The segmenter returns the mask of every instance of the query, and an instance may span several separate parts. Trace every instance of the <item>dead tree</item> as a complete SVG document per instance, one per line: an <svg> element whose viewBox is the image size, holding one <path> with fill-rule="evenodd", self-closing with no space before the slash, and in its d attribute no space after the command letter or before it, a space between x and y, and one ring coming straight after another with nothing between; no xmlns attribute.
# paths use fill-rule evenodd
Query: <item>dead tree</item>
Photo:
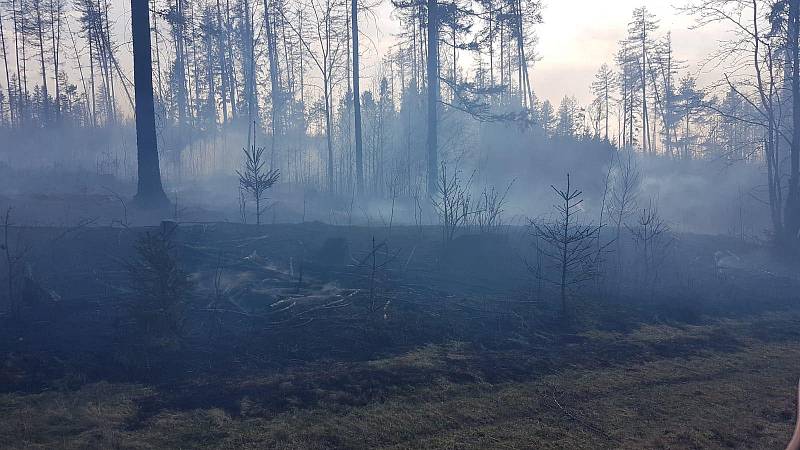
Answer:
<svg viewBox="0 0 800 450"><path fill-rule="evenodd" d="M243 149L245 157L245 163L242 171L237 170L236 172L239 177L240 190L246 192L254 199L256 208L256 221L257 225L261 225L261 215L264 211L261 206L265 192L273 186L280 179L280 173L279 169L265 169L264 153L265 149L262 147L256 147L254 143L251 149ZM242 200L240 197L240 209L243 208L242 204Z"/></svg>
<svg viewBox="0 0 800 450"><path fill-rule="evenodd" d="M634 225L626 225L633 238L636 246L639 251L642 264L643 282L646 287L652 287L655 283L658 273L655 269L665 256L673 241L670 228L666 222L659 214L657 208L651 199L647 207L641 210Z"/></svg>
<svg viewBox="0 0 800 450"><path fill-rule="evenodd" d="M382 308L384 313L384 319L387 319L387 311L390 300L388 299L384 302L382 306L378 304L379 296L378 291L380 286L386 282L389 274L386 268L395 261L399 253L399 249L396 253L389 253L388 241L384 240L377 244L374 235L371 241L371 247L369 252L357 263L357 267L367 267L370 273L364 277L368 278L369 312L372 316Z"/></svg>
<svg viewBox="0 0 800 450"><path fill-rule="evenodd" d="M612 159L608 167L604 181L603 195L602 196L597 229L597 239L596 246L597 252L595 260L596 266L596 271L598 274L603 272L604 254L604 249L608 247L611 243L610 241L604 245L602 242L602 233L607 224L605 222L609 195L611 184L611 178L614 167L614 158L612 155Z"/></svg>
<svg viewBox="0 0 800 450"><path fill-rule="evenodd" d="M626 221L635 211L641 185L641 175L634 155L630 150L617 155L617 165L611 176L611 191L608 206L610 215L616 229L615 241L617 246L616 250L617 256L617 276L619 276L622 270L623 259L621 235Z"/></svg>
<svg viewBox="0 0 800 450"><path fill-rule="evenodd" d="M559 287L562 313L563 318L568 316L567 301L568 291L595 277L597 250L596 245L598 226L584 223L578 215L582 204L582 191L572 188L569 174L567 174L566 188L562 190L551 185L559 201L554 207L557 213L554 220L529 220L532 233L537 240L538 250L544 258L550 262L550 272L538 267L528 267L532 272L543 278L544 281Z"/></svg>
<svg viewBox="0 0 800 450"><path fill-rule="evenodd" d="M507 196L514 182L513 180L504 191L497 190L494 186L484 189L478 201L477 209L475 213L475 222L478 228L481 233L491 233L499 231L503 224L503 216L507 202Z"/></svg>
<svg viewBox="0 0 800 450"><path fill-rule="evenodd" d="M443 241L446 244L452 241L456 233L466 222L472 212L470 209L471 205L471 199L469 189L474 174L464 181L458 168L448 173L447 163L442 162L436 183L436 189L432 201L434 208L439 216L442 227Z"/></svg>

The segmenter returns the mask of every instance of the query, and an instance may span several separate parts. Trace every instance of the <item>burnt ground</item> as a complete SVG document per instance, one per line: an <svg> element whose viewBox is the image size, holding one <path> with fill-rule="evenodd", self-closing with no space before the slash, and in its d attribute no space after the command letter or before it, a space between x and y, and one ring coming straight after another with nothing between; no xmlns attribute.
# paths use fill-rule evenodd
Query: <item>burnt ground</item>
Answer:
<svg viewBox="0 0 800 450"><path fill-rule="evenodd" d="M329 226L318 223L254 226L220 223L182 223L171 236L175 255L192 282L182 339L160 348L147 347L133 329L127 264L134 256L133 243L141 234L159 229L90 226L71 228L14 228L15 249L25 249L25 266L35 292L16 315L6 311L0 318L0 446L7 448L180 448L779 448L788 440L795 416L795 388L800 371L800 283L794 266L776 261L769 248L728 237L681 235L659 269L658 283L643 288L636 278L635 248L623 249L632 261L622 273L590 284L570 298L570 319L563 320L553 291L533 280L524 263L532 257L525 230L512 228L501 234L464 234L445 247L438 228ZM721 251L737 262L720 270L714 255Z"/></svg>

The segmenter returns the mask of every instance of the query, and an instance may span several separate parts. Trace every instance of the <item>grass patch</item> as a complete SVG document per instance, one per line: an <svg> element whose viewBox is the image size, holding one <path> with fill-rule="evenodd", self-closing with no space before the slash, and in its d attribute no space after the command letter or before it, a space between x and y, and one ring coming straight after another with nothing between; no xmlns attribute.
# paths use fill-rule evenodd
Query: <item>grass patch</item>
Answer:
<svg viewBox="0 0 800 450"><path fill-rule="evenodd" d="M226 398L224 408L211 403L179 406L168 402L174 387L146 387L141 385L93 383L76 390L0 395L0 411L5 419L0 426L0 440L14 448L176 448L180 447L312 449L343 448L780 448L789 437L794 417L794 393L800 349L798 341L765 342L744 333L736 350L718 351L712 346L703 351L649 359L610 361L603 369L565 365L548 374L531 373L529 378L488 383L471 364L481 353L464 344L430 345L396 357L360 363L309 366L293 371L227 381L218 394ZM599 344L619 341L645 349L680 342L709 342L753 328L750 323L729 321L706 326L645 326L629 334L589 333L587 337ZM198 398L211 398L197 383ZM518 354L518 358L537 358L533 355Z"/></svg>

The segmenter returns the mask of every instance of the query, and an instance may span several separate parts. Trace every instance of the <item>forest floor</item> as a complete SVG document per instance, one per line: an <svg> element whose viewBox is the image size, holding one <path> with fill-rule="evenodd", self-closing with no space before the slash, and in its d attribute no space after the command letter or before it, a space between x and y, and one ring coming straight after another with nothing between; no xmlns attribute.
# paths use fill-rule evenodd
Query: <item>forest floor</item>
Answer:
<svg viewBox="0 0 800 450"><path fill-rule="evenodd" d="M189 330L180 346L144 356L128 333L124 262L133 256L132 242L147 230L105 227L72 229L44 228L17 229L16 239L29 243L26 255L39 283L59 296L25 308L20 323L0 315L0 447L9 448L521 448L781 448L789 439L795 418L797 378L800 374L800 283L791 267L772 262L764 248L725 237L681 235L657 292L647 294L612 283L592 287L572 299L572 319L564 324L549 290L534 287L524 263L528 247L524 231L502 236L464 235L443 250L437 229L340 227L311 223L257 227L228 224L181 225L173 237L178 258L194 283ZM720 250L735 254L742 267L721 275L712 255Z"/></svg>

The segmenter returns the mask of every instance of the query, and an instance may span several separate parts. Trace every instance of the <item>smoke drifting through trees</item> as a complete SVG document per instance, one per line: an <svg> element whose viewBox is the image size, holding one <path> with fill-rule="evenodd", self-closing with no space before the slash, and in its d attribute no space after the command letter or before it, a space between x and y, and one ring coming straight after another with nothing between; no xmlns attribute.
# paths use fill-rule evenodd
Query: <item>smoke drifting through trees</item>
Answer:
<svg viewBox="0 0 800 450"><path fill-rule="evenodd" d="M533 169L538 192L569 170L586 182L589 208L599 209L592 198L608 164L606 150L625 149L646 157L652 180L643 187L648 196L668 173L690 174L680 164L738 165L748 178L734 184L770 206L770 222L776 236L796 236L797 177L793 90L795 17L792 2L703 2L686 8L702 23L722 22L741 35L718 55L721 67L730 68L715 86L701 87L673 42L671 33L645 6L632 11L627 35L587 87L594 99L583 106L571 95L554 105L537 97L535 80L536 26L548 17L540 2L515 0L353 2L344 0L154 0L149 2L154 111L161 168L168 190L197 177L231 173L243 163L238 149L263 142L266 168L282 172L279 190L322 191L339 198L423 198L429 222L434 216L428 197L435 196L441 162L479 173L474 198L485 185L504 186L514 177L521 180L506 198L517 214L541 212L543 202L517 200L528 187L525 166ZM0 4L0 31L4 73L0 80L0 135L15 148L2 152L11 166L64 163L127 179L136 176L131 116L136 82L121 61L131 47L120 17L126 11L110 1L8 0ZM402 30L376 59L375 42L364 38L363 26L385 29L390 24L373 22L377 8L393 8L392 22ZM570 157L593 153L583 169L574 169ZM680 220L670 207L662 206L662 214ZM743 12L734 23L725 8ZM235 188L229 198L235 204Z"/></svg>
<svg viewBox="0 0 800 450"><path fill-rule="evenodd" d="M800 357L798 247L800 208L800 0L699 0L685 9L703 25L729 26L731 40L710 56L721 74L713 85L694 72L667 24L645 7L621 13L630 20L584 87L592 101L573 91L553 103L537 96L537 31L548 16L540 0L131 0L129 10L117 0L0 0L0 213L0 392L4 412L0 440L21 447L237 447L256 439L258 447L427 448L463 442L476 448L549 446L562 448L773 447L790 417L775 394ZM660 402L646 421L627 415L639 397L645 407ZM707 415L710 405L721 410L748 414ZM586 15L571 1L570 21ZM374 29L393 35L376 43ZM763 371L764 358L781 363ZM776 259L776 248L793 255Z"/></svg>

